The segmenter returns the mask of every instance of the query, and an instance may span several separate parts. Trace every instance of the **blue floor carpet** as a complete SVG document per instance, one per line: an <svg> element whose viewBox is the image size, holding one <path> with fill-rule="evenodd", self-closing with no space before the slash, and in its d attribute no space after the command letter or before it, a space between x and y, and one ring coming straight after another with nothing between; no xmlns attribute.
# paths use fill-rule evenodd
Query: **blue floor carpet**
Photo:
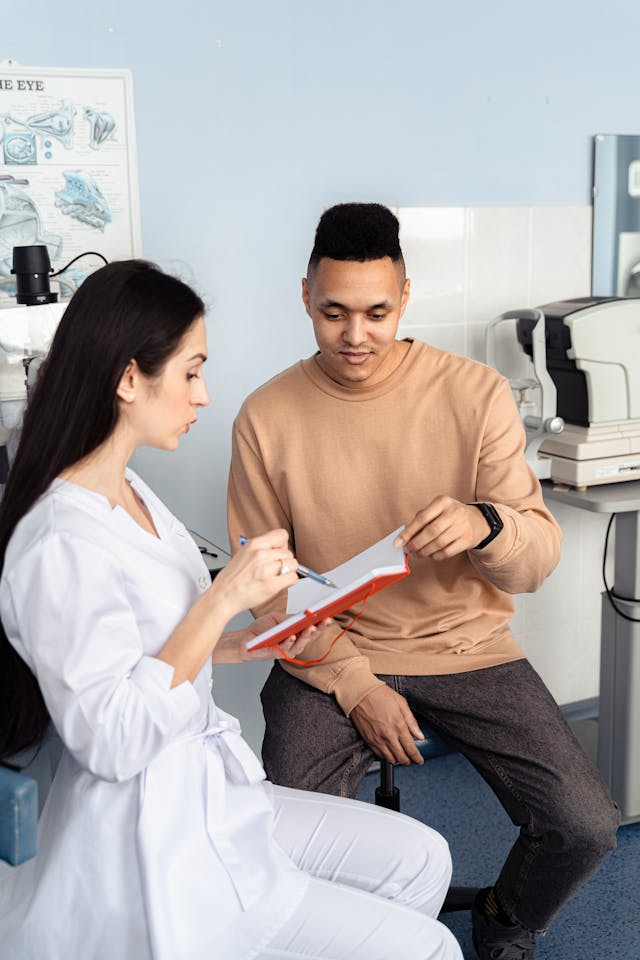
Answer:
<svg viewBox="0 0 640 960"><path fill-rule="evenodd" d="M488 886L494 881L517 832L491 791L467 761L457 753L431 760L422 768L397 768L396 781L401 793L402 811L438 829L449 842L453 861L453 885ZM610 855L596 875L584 885L559 914L547 934L537 940L536 958L540 960L640 960L640 823L622 826L618 833L618 849ZM470 913L463 912L440 917L458 939L466 960L478 960L471 942ZM379 775L369 773L358 792L358 798L372 802Z"/></svg>

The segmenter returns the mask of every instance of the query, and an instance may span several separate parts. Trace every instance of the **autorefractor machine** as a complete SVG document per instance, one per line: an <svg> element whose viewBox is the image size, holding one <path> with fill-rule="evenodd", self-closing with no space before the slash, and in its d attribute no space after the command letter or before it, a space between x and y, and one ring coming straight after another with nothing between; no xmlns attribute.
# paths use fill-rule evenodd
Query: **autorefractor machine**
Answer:
<svg viewBox="0 0 640 960"><path fill-rule="evenodd" d="M487 364L496 367L496 329L506 321L515 321L517 340L532 363L531 376L511 381L527 436L526 456L538 477L579 489L633 479L640 479L640 299L588 297L554 302L535 309L516 310L500 315L487 326Z"/></svg>

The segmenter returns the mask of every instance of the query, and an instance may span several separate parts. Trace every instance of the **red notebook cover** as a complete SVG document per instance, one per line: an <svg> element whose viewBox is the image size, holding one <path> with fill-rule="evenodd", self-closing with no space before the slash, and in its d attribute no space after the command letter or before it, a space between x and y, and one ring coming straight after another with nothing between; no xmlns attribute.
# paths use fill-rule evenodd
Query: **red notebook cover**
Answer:
<svg viewBox="0 0 640 960"><path fill-rule="evenodd" d="M401 527L345 564L325 573L336 585L337 589L306 580L301 581L289 590L288 611L298 603L303 609L290 614L285 620L254 638L247 645L247 649L255 649L266 646L275 646L283 640L329 617L334 617L408 575L410 571L407 558L401 549L393 548L393 542Z"/></svg>

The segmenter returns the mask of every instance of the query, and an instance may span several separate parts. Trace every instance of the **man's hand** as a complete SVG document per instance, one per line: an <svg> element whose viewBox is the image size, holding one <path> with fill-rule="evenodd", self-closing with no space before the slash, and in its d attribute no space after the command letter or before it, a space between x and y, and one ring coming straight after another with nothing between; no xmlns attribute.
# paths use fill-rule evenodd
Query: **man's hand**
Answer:
<svg viewBox="0 0 640 960"><path fill-rule="evenodd" d="M361 700L359 704L351 711L350 717L364 741L368 744L376 755L392 763L407 765L413 762L421 765L424 761L413 740L423 738L422 732L405 698L386 685L375 689Z"/></svg>
<svg viewBox="0 0 640 960"><path fill-rule="evenodd" d="M439 560L447 559L473 548L489 534L489 526L481 511L471 505L462 503L447 496L439 496L426 507L417 513L395 540L394 546L403 547L406 553L424 558Z"/></svg>

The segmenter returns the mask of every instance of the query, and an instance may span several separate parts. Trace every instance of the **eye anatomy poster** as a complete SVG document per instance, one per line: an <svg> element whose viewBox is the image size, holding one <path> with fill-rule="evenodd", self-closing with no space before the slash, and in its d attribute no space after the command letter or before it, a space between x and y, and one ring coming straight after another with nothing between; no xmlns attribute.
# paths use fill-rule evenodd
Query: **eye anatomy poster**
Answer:
<svg viewBox="0 0 640 960"><path fill-rule="evenodd" d="M91 70L21 67L10 62L0 64L0 298L14 295L11 274L13 246L46 244L54 272L78 255L94 250L109 261L141 255L139 203L131 73L125 70ZM103 262L96 256L80 258L63 276L74 286ZM72 287L61 286L60 298L69 297Z"/></svg>

